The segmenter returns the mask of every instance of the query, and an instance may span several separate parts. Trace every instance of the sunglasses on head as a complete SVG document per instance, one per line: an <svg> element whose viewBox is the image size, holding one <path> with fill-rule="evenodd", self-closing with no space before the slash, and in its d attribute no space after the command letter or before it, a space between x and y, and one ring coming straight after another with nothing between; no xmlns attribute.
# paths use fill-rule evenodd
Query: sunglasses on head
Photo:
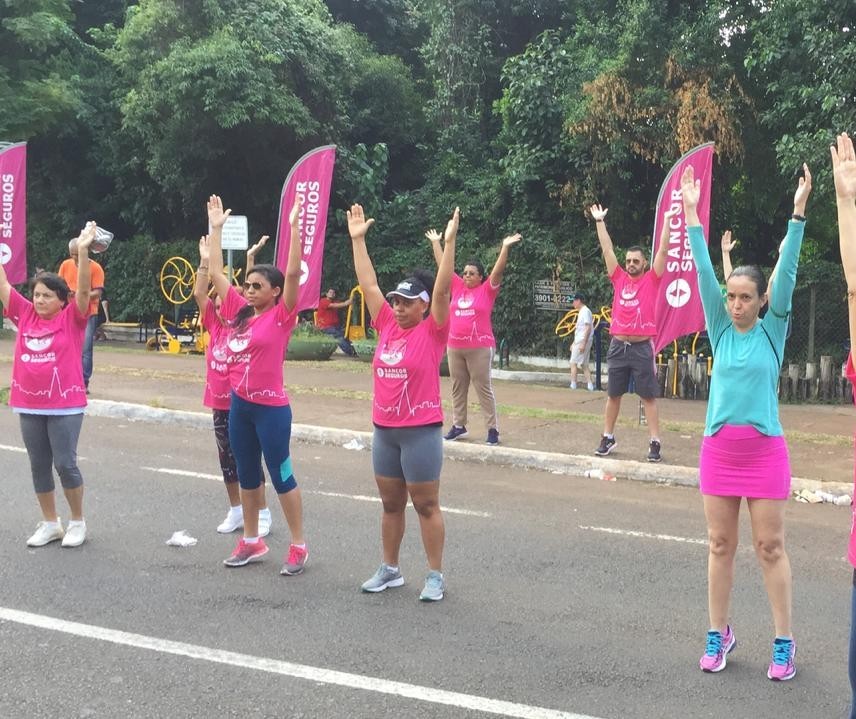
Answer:
<svg viewBox="0 0 856 719"><path fill-rule="evenodd" d="M250 282L246 281L242 283L245 291L251 288L256 291L260 291L263 287L262 283L258 282Z"/></svg>

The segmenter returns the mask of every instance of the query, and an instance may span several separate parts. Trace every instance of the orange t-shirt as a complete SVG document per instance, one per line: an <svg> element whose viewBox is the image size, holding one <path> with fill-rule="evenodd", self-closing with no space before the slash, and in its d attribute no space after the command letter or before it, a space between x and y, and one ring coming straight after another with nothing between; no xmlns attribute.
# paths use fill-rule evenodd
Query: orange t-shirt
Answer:
<svg viewBox="0 0 856 719"><path fill-rule="evenodd" d="M78 273L78 269L77 265L73 259L69 258L61 264L57 274L65 280L71 290L77 292ZM95 290L103 290L105 281L105 276L103 268L95 261L90 259L90 291ZM91 299L89 306L89 315L98 314L99 306L99 299Z"/></svg>

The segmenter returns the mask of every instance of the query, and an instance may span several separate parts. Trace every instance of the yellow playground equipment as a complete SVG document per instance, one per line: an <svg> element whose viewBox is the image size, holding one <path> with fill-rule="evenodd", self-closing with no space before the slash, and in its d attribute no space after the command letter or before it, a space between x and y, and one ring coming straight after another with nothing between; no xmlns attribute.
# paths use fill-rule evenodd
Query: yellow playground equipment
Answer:
<svg viewBox="0 0 856 719"><path fill-rule="evenodd" d="M558 322L555 329L555 334L563 338L568 336L574 332L576 327L578 313L578 309L570 309ZM611 322L611 307L607 306L602 306L598 313L593 314L593 330L597 328L601 321Z"/></svg>
<svg viewBox="0 0 856 719"><path fill-rule="evenodd" d="M147 347L175 354L182 352L204 352L208 334L202 329L198 309L193 299L193 291L196 279L195 269L187 259L176 255L166 260L160 272L160 288L167 301L175 307L172 321L161 313L155 335L147 343ZM185 307L188 302L192 303L189 307Z"/></svg>
<svg viewBox="0 0 856 719"><path fill-rule="evenodd" d="M351 341L366 339L366 310L364 294L359 286L355 286L351 291L349 296L352 301L348 308L345 325L344 332L345 337Z"/></svg>

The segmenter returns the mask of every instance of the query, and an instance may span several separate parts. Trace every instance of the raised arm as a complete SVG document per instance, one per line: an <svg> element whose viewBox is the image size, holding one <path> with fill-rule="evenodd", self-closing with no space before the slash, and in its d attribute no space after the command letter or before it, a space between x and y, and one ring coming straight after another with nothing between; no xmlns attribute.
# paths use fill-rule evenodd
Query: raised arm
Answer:
<svg viewBox="0 0 856 719"><path fill-rule="evenodd" d="M442 261L443 251L441 244L442 235L433 228L426 231L425 236L430 242L435 263L438 267Z"/></svg>
<svg viewBox="0 0 856 719"><path fill-rule="evenodd" d="M302 249L302 242L299 231L299 215L303 199L301 195L296 194L294 204L289 214L290 230L290 241L286 267L284 274L284 281L283 302L286 309L290 312L296 307L300 286Z"/></svg>
<svg viewBox="0 0 856 719"><path fill-rule="evenodd" d="M204 314L209 300L208 296L209 276L210 261L209 246L209 239L207 235L202 235L199 241L199 250L200 260L196 275L193 294L197 305L201 314Z"/></svg>
<svg viewBox="0 0 856 719"><path fill-rule="evenodd" d="M666 268L668 253L670 233L670 219L678 214L679 210L675 209L665 212L663 220L660 239L658 246L657 252L652 261L652 269L657 277L661 277Z"/></svg>
<svg viewBox="0 0 856 719"><path fill-rule="evenodd" d="M349 297L348 299L343 301L337 302L332 302L327 306L331 309L341 309L350 306L353 302L353 298Z"/></svg>
<svg viewBox="0 0 856 719"><path fill-rule="evenodd" d="M454 268L456 240L460 217L460 209L456 207L444 233L444 243L442 258L439 264L432 295L431 310L431 315L438 326L444 326L448 319L451 297L451 285Z"/></svg>
<svg viewBox="0 0 856 719"><path fill-rule="evenodd" d="M798 261L804 232L806 204L812 188L812 177L807 165L803 164L804 176L798 179L798 186L795 193L793 211L794 217L788 224L788 230L785 238L780 247L780 254L772 275L775 281L768 289L770 311L781 318L790 311L792 295L795 287ZM796 217L803 218L797 221Z"/></svg>
<svg viewBox="0 0 856 719"><path fill-rule="evenodd" d="M837 136L837 143L831 147L832 160L836 197L839 232L840 251L847 288L851 357L856 360L856 299L856 154L852 140L845 132Z"/></svg>
<svg viewBox="0 0 856 719"><path fill-rule="evenodd" d="M255 258L258 253L265 245L270 236L264 235L260 237L259 241L250 247L246 252L245 269L245 277L249 275L255 264Z"/></svg>
<svg viewBox="0 0 856 719"><path fill-rule="evenodd" d="M490 274L490 282L492 287L498 287L501 283L507 264L508 255L510 246L522 240L520 232L515 234L508 236L503 239L499 255Z"/></svg>
<svg viewBox="0 0 856 719"><path fill-rule="evenodd" d="M362 206L355 203L347 213L348 230L351 237L355 271L371 316L376 318L386 300L378 284L376 274L366 247L366 235L368 230L374 223L374 219L366 219Z"/></svg>
<svg viewBox="0 0 856 719"><path fill-rule="evenodd" d="M600 204L591 205L590 211L591 215L595 221L598 238L601 248L607 271L608 276L611 277L618 265L618 261L616 256L611 238L605 227L605 217L608 211L608 208L602 208Z"/></svg>
<svg viewBox="0 0 856 719"><path fill-rule="evenodd" d="M225 276L223 272L222 235L222 228L231 212L230 208L224 211L221 197L212 194L208 199L207 209L210 231L208 238L209 242L209 276L219 297L223 300L231 287L230 279Z"/></svg>
<svg viewBox="0 0 856 719"><path fill-rule="evenodd" d="M726 230L723 234L721 240L721 246L723 270L723 282L727 282L728 277L730 276L733 270L733 267L730 254L732 249L736 246L736 240L732 240L732 235L731 230Z"/></svg>
<svg viewBox="0 0 856 719"><path fill-rule="evenodd" d="M89 249L96 236L96 225L95 221L89 221L77 239L78 257L78 286L74 296L77 307L81 315L88 316L91 290L91 268L89 256Z"/></svg>

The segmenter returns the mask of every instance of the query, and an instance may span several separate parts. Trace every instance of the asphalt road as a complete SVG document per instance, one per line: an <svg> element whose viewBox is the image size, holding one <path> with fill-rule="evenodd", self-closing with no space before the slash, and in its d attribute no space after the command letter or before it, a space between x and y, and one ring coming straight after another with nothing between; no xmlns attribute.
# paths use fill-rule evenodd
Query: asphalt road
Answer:
<svg viewBox="0 0 856 719"><path fill-rule="evenodd" d="M169 426L86 418L79 451L87 488L88 542L80 549L28 548L23 543L39 518L15 416L0 409L0 459L5 495L0 507L0 539L7 548L0 570L0 717L559 717L586 719L648 718L844 717L849 696L846 668L851 572L844 558L850 509L788 503L789 550L794 568L798 676L784 685L765 679L773 629L760 575L750 545L740 548L732 614L738 644L724 673L706 676L697 669L706 629L706 551L700 498L696 491L628 482L608 482L447 461L441 494L447 511L446 599L435 606L416 601L426 571L415 515L410 515L401 560L406 586L376 595L362 595L358 588L379 563L379 517L368 453L307 444L292 446L297 476L303 490L310 561L303 577L281 578L279 568L289 537L277 507L269 554L262 563L231 571L221 565L236 540L214 532L225 511L212 434ZM200 540L193 548L169 548L164 541L181 528ZM749 542L748 522L743 521L742 540Z"/></svg>

